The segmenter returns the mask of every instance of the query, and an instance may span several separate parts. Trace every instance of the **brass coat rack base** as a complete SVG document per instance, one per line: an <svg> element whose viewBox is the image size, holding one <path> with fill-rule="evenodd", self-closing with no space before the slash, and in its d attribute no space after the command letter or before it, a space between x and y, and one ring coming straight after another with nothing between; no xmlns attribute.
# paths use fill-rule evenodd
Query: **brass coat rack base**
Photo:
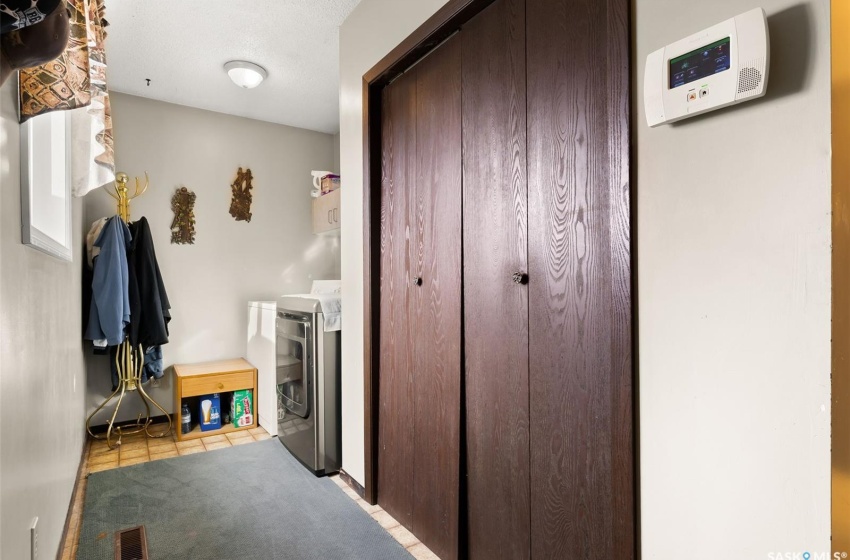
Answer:
<svg viewBox="0 0 850 560"><path fill-rule="evenodd" d="M90 436L99 440L105 440L110 449L121 446L122 436L144 432L147 437L160 438L170 434L173 427L173 421L170 414L145 392L141 379L144 362L144 354L142 346L134 349L126 339L119 347L116 357L116 363L119 374L119 384L109 397L89 415L86 421L86 429ZM145 418L140 414L137 418L136 422L128 425L116 426L115 421L124 398L129 391L135 391L145 406ZM106 407L117 395L117 401L107 426L106 434L97 434L92 431L91 424L92 420L97 413ZM150 430L152 425L151 410L151 404L159 410L167 417L167 429L155 433Z"/></svg>

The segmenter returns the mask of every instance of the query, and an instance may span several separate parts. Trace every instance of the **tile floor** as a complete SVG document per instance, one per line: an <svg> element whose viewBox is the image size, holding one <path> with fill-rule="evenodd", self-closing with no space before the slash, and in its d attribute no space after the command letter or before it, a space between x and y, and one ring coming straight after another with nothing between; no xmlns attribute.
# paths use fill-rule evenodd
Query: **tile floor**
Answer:
<svg viewBox="0 0 850 560"><path fill-rule="evenodd" d="M122 437L122 446L111 451L105 441L89 439L73 501L67 535L61 560L76 560L87 478L90 473L157 460L261 441L272 437L262 427L249 430L179 442L174 434L161 438L147 438L139 434ZM411 533L377 505L373 506L365 502L338 476L331 476L332 480L350 497L370 515L418 560L440 560ZM150 432L158 433L155 425Z"/></svg>
<svg viewBox="0 0 850 560"><path fill-rule="evenodd" d="M439 557L418 540L414 535L386 512L379 505L371 505L366 502L337 475L329 477L351 498L400 543L417 560L440 560Z"/></svg>

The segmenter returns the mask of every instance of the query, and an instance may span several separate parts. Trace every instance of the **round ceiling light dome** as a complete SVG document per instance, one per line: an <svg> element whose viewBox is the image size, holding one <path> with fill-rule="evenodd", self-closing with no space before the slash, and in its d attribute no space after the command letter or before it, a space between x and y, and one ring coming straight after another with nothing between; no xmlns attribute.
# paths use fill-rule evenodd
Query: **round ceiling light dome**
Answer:
<svg viewBox="0 0 850 560"><path fill-rule="evenodd" d="M244 88L249 89L257 87L268 75L266 70L262 67L256 64L245 61L230 61L224 65L224 68L233 82L238 86Z"/></svg>

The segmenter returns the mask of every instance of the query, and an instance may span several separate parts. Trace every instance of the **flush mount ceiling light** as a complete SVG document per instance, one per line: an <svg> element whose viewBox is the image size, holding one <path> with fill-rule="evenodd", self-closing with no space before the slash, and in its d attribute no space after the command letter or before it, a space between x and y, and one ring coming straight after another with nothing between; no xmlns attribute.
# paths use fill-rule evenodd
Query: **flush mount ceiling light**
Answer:
<svg viewBox="0 0 850 560"><path fill-rule="evenodd" d="M230 61L224 65L224 68L233 82L238 86L244 88L249 89L257 87L268 75L266 70L257 64L245 61Z"/></svg>

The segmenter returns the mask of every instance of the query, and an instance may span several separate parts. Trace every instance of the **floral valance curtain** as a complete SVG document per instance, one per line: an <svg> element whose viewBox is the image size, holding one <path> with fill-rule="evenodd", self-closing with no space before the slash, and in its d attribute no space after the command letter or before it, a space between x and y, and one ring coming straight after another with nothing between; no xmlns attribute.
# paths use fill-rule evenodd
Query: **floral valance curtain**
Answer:
<svg viewBox="0 0 850 560"><path fill-rule="evenodd" d="M72 189L75 196L82 196L94 189L113 181L115 177L111 113L106 79L105 30L107 23L104 17L104 0L66 0L70 13L71 31L67 48L59 58L45 65L20 71L20 107L21 123L35 116L58 110L71 110L71 129Z"/></svg>

